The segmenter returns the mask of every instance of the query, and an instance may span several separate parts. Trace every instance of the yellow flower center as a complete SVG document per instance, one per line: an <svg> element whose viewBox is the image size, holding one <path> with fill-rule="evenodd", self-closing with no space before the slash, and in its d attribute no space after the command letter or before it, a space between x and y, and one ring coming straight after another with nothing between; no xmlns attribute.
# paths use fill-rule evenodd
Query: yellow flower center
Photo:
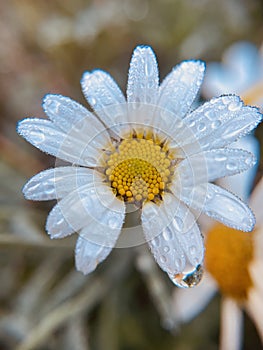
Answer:
<svg viewBox="0 0 263 350"><path fill-rule="evenodd" d="M253 284L249 270L249 265L253 257L253 236L254 232L243 232L232 229L220 224L216 224L207 235L206 246L205 267L216 280L222 293L241 302L247 299L248 291Z"/></svg>
<svg viewBox="0 0 263 350"><path fill-rule="evenodd" d="M130 202L141 203L147 200L154 201L161 199L163 194L168 188L173 174L174 160L172 153L168 149L166 144L152 139L146 139L142 136L134 136L127 139L124 139L114 148L106 161L106 169L105 174L114 192L119 199Z"/></svg>

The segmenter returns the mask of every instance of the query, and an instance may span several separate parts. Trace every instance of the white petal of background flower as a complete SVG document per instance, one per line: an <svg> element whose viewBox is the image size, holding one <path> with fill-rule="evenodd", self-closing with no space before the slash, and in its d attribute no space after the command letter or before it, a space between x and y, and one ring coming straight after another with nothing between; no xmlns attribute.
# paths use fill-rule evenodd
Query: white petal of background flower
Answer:
<svg viewBox="0 0 263 350"><path fill-rule="evenodd" d="M229 176L246 170L256 164L256 161L253 154L243 150L222 148L224 149L218 149L202 152L189 157L180 162L176 168L175 173L174 181L179 183L182 187L192 187L199 184L213 181L220 177Z"/></svg>
<svg viewBox="0 0 263 350"><path fill-rule="evenodd" d="M263 177L257 185L250 198L249 203L251 207L254 211L257 219L257 223L260 227L262 225L263 227L263 212L262 208L263 190Z"/></svg>
<svg viewBox="0 0 263 350"><path fill-rule="evenodd" d="M256 327L258 331L262 342L263 342L263 325L262 320L263 308L263 304L262 291L257 290L253 287L250 291L249 296L248 295L249 300L247 304L246 305L246 310L254 322ZM257 279L260 278L257 274ZM262 269L261 272L262 274Z"/></svg>
<svg viewBox="0 0 263 350"><path fill-rule="evenodd" d="M138 103L155 104L158 98L159 88L159 75L157 63L155 55L151 47L145 46L138 46L134 51L131 59L128 77L127 92L127 99L128 103Z"/></svg>
<svg viewBox="0 0 263 350"><path fill-rule="evenodd" d="M70 133L70 135L80 139L87 144L92 140L93 145L101 149L105 147L105 144L111 142L107 132L105 132L105 127L98 119L95 115L90 112L84 107L78 103L67 97L60 95L55 95L49 94L44 97L43 102L43 108L46 114L53 123L60 129L66 133Z"/></svg>
<svg viewBox="0 0 263 350"><path fill-rule="evenodd" d="M189 188L185 189L181 187L179 194L179 198L192 208L203 212L214 219L221 222L227 226L235 228L239 230L247 231L251 231L255 224L255 218L250 208L249 208L237 197L233 194L211 183L199 185L191 189ZM178 190L174 185L171 189L175 195Z"/></svg>
<svg viewBox="0 0 263 350"><path fill-rule="evenodd" d="M248 42L237 42L229 47L224 53L222 60L222 63L213 62L207 65L207 69L206 76L204 80L203 90L207 98L224 93L242 93L263 76L263 66L262 62L263 60L256 46Z"/></svg>
<svg viewBox="0 0 263 350"><path fill-rule="evenodd" d="M68 167L57 167L53 169L49 169L41 172L33 177L27 182L23 188L23 193L26 199L37 200L49 200L58 199L62 198L81 187L88 184L92 182L93 178L93 171L87 168L66 166Z"/></svg>
<svg viewBox="0 0 263 350"><path fill-rule="evenodd" d="M184 118L186 114L189 110L197 95L203 80L205 68L204 62L200 61L185 61L175 66L171 73L169 73L160 86L160 95L158 103L159 106L168 110L174 113L177 118Z"/></svg>
<svg viewBox="0 0 263 350"><path fill-rule="evenodd" d="M101 151L97 148L93 146L92 142L89 143L85 142L78 138L76 134L72 133L65 133L56 127L55 124L48 120L33 118L21 120L18 126L18 130L19 134L36 147L45 152L66 161L80 165L87 166L96 166L101 155ZM107 137L105 137L105 141L107 142Z"/></svg>
<svg viewBox="0 0 263 350"><path fill-rule="evenodd" d="M243 328L243 315L239 305L236 301L231 298L224 297L221 303L221 319L220 326L221 324L220 335L220 345L219 350L237 350L241 349L242 338Z"/></svg>
<svg viewBox="0 0 263 350"><path fill-rule="evenodd" d="M105 184L97 182L94 182L79 188L65 197L53 208L48 217L46 227L48 233L50 234L51 238L62 238L74 232L79 230L88 225L93 221L97 221L105 226L105 231L109 226L109 229L121 229L124 218L125 211L125 207L124 203L113 196L111 189ZM99 241L94 242L99 244ZM121 226L119 227L120 222L121 222Z"/></svg>
<svg viewBox="0 0 263 350"><path fill-rule="evenodd" d="M217 286L213 279L209 275L208 273L205 273L202 280L199 285L194 288L186 289L176 289L173 294L173 301L172 305L178 321L185 323L190 321L202 311L207 305L213 297L217 291Z"/></svg>

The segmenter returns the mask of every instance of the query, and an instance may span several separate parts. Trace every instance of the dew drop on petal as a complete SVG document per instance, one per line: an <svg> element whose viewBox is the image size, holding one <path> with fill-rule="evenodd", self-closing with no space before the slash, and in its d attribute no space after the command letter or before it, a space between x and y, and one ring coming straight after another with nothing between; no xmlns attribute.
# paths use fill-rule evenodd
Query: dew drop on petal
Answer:
<svg viewBox="0 0 263 350"><path fill-rule="evenodd" d="M160 256L160 260L162 263L166 263L167 259L164 255L162 255Z"/></svg>
<svg viewBox="0 0 263 350"><path fill-rule="evenodd" d="M205 130L206 128L206 124L202 122L202 123L199 124L197 128L199 130L197 131L201 131L200 132Z"/></svg>
<svg viewBox="0 0 263 350"><path fill-rule="evenodd" d="M215 159L217 161L222 161L222 162L227 160L227 157L224 155L223 154L215 156L214 160Z"/></svg>
<svg viewBox="0 0 263 350"><path fill-rule="evenodd" d="M236 170L237 166L234 162L228 162L230 163L226 164L226 169L232 171Z"/></svg>
<svg viewBox="0 0 263 350"><path fill-rule="evenodd" d="M171 279L175 285L181 288L190 288L195 286L199 284L202 278L204 271L202 265L198 264L194 270L185 273L185 272L180 273L173 275L175 276L170 276Z"/></svg>
<svg viewBox="0 0 263 350"><path fill-rule="evenodd" d="M158 247L159 247L161 242L159 237L158 236L154 238L154 240L153 238L151 242L153 246Z"/></svg>
<svg viewBox="0 0 263 350"><path fill-rule="evenodd" d="M110 229L117 229L118 227L118 221L114 218L116 217L111 217L109 218L107 223Z"/></svg>
<svg viewBox="0 0 263 350"><path fill-rule="evenodd" d="M221 126L221 121L219 120L217 120L215 121L211 124L211 126L214 130L215 129Z"/></svg>
<svg viewBox="0 0 263 350"><path fill-rule="evenodd" d="M175 216L173 220L173 222L175 226L176 229L181 232L182 230L183 232L184 227L184 223L182 219L178 216Z"/></svg>
<svg viewBox="0 0 263 350"><path fill-rule="evenodd" d="M42 132L31 130L30 133L31 137L34 141L34 142L36 145L44 142L46 137L45 138L45 134Z"/></svg>
<svg viewBox="0 0 263 350"><path fill-rule="evenodd" d="M173 238L173 234L172 230L168 227L167 226L163 232L163 236L166 241L172 240Z"/></svg>
<svg viewBox="0 0 263 350"><path fill-rule="evenodd" d="M95 106L97 102L97 99L94 97L90 97L89 100L90 105Z"/></svg>
<svg viewBox="0 0 263 350"><path fill-rule="evenodd" d="M252 164L254 160L252 159L254 158L249 157L245 159L245 163L248 165Z"/></svg>
<svg viewBox="0 0 263 350"><path fill-rule="evenodd" d="M194 255L194 253L195 255L197 250L196 247L194 245L189 248L190 254Z"/></svg>
<svg viewBox="0 0 263 350"><path fill-rule="evenodd" d="M164 248L164 252L167 253L170 251L170 247L169 246L165 246Z"/></svg>
<svg viewBox="0 0 263 350"><path fill-rule="evenodd" d="M241 109L242 105L241 101L234 101L230 103L228 107L229 110L232 111L237 111Z"/></svg>

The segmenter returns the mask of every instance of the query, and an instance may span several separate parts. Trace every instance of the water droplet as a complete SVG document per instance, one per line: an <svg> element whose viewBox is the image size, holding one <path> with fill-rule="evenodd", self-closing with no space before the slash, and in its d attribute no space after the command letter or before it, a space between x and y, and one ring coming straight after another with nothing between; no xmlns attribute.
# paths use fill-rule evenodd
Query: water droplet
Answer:
<svg viewBox="0 0 263 350"><path fill-rule="evenodd" d="M160 262L162 263L166 263L167 259L164 255L161 255L160 258Z"/></svg>
<svg viewBox="0 0 263 350"><path fill-rule="evenodd" d="M226 164L226 169L232 171L237 169L237 167L235 163L234 162L230 162Z"/></svg>
<svg viewBox="0 0 263 350"><path fill-rule="evenodd" d="M172 230L168 227L166 227L163 232L163 236L166 241L168 241L172 239L173 239L173 234Z"/></svg>
<svg viewBox="0 0 263 350"><path fill-rule="evenodd" d="M197 131L201 131L200 132L205 130L206 128L206 124L202 122L202 123L199 124L197 128L199 130Z"/></svg>
<svg viewBox="0 0 263 350"><path fill-rule="evenodd" d="M251 165L249 164L253 163L253 159L250 158L252 157L248 157L245 159L245 163L248 165Z"/></svg>
<svg viewBox="0 0 263 350"><path fill-rule="evenodd" d="M250 218L245 217L244 219L243 217L242 224L247 228L251 228L253 224L253 220Z"/></svg>
<svg viewBox="0 0 263 350"><path fill-rule="evenodd" d="M47 195L51 195L56 192L55 191L55 190L53 186L49 186L51 187L46 187L45 190L45 194Z"/></svg>
<svg viewBox="0 0 263 350"><path fill-rule="evenodd" d="M182 260L178 258L176 259L175 259L174 263L176 268L180 271L182 262ZM184 259L184 256L181 257Z"/></svg>
<svg viewBox="0 0 263 350"><path fill-rule="evenodd" d="M221 121L219 120L215 120L217 121L212 122L211 126L214 130L215 129L221 126Z"/></svg>
<svg viewBox="0 0 263 350"><path fill-rule="evenodd" d="M202 278L204 271L202 265L198 264L194 270L186 273L185 272L179 273L173 276L174 277L170 276L174 284L179 287L184 288L190 288L195 286L199 284Z"/></svg>
<svg viewBox="0 0 263 350"><path fill-rule="evenodd" d="M196 123L195 120L190 120L188 126L190 127L194 127Z"/></svg>
<svg viewBox="0 0 263 350"><path fill-rule="evenodd" d="M184 223L182 219L180 217L176 216L175 216L173 220L173 222L175 226L175 228L179 231L183 231L184 227Z"/></svg>
<svg viewBox="0 0 263 350"><path fill-rule="evenodd" d="M167 253L170 251L170 247L169 246L165 246L164 248L164 252Z"/></svg>
<svg viewBox="0 0 263 350"><path fill-rule="evenodd" d="M197 250L195 246L194 245L190 247L189 250L191 255L195 255Z"/></svg>
<svg viewBox="0 0 263 350"><path fill-rule="evenodd" d="M241 101L234 101L230 103L228 107L229 110L232 111L237 111L241 109L242 105Z"/></svg>
<svg viewBox="0 0 263 350"><path fill-rule="evenodd" d="M45 141L45 136L43 132L41 131L35 130L37 131L32 130L31 132L30 130L30 135L32 140L33 140L36 145L41 143Z"/></svg>
<svg viewBox="0 0 263 350"><path fill-rule="evenodd" d="M118 222L114 219L116 218L112 217L108 219L108 225L111 229L115 229L118 228Z"/></svg>
<svg viewBox="0 0 263 350"><path fill-rule="evenodd" d="M151 103L151 98L148 94L146 97L146 103Z"/></svg>
<svg viewBox="0 0 263 350"><path fill-rule="evenodd" d="M229 101L229 96L222 96L221 101L222 99L223 104L228 105Z"/></svg>
<svg viewBox="0 0 263 350"><path fill-rule="evenodd" d="M215 119L214 112L213 110L209 110L205 112L205 116L210 120L214 120ZM210 102L212 103L212 99Z"/></svg>
<svg viewBox="0 0 263 350"><path fill-rule="evenodd" d="M58 101L52 100L47 100L46 102L46 106L48 107L51 112L52 110L52 112L57 114L59 110L60 104Z"/></svg>
<svg viewBox="0 0 263 350"><path fill-rule="evenodd" d="M158 236L154 238L151 242L153 246L158 247L160 246L160 239Z"/></svg>
<svg viewBox="0 0 263 350"><path fill-rule="evenodd" d="M152 75L154 70L153 66L150 61L147 62L146 60L145 65L144 67L146 76L150 76Z"/></svg>
<svg viewBox="0 0 263 350"><path fill-rule="evenodd" d="M217 161L226 161L227 159L227 157L226 156L222 154L218 154L217 157L216 155L214 159Z"/></svg>
<svg viewBox="0 0 263 350"><path fill-rule="evenodd" d="M97 103L97 99L94 97L89 97L89 103L91 106L95 106Z"/></svg>

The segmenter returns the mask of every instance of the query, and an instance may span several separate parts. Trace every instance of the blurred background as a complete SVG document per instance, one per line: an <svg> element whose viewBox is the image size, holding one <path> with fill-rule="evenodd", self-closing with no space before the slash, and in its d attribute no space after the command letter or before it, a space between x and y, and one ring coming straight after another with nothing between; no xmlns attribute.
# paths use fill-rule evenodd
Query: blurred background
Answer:
<svg viewBox="0 0 263 350"><path fill-rule="evenodd" d="M63 94L85 104L80 88L79 81L84 71L99 68L109 71L125 92L130 57L135 45L146 44L152 46L158 58L161 79L181 60L193 58L202 59L208 63L212 61L221 61L224 51L233 43L242 40L250 41L260 50L263 37L263 2L259 0L143 0L0 0L0 7L0 233L0 350L53 349L77 350L94 349L120 350L145 349L181 349L218 349L220 312L219 314L220 297L219 293L203 312L192 321L181 325L171 304L175 288L166 275L154 264L145 247L126 249L115 249L108 259L90 276L84 276L74 270L74 237L61 241L50 241L45 232L45 218L54 203L33 203L23 199L21 188L27 179L39 171L54 165L55 159L42 153L26 142L16 134L17 121L30 116L45 117L41 107L42 97L49 92ZM250 319L245 316L243 349L262 349L256 330ZM263 129L259 127L255 134L262 145ZM257 179L262 175L262 167L260 163ZM28 335L31 340L29 346L24 341ZM205 93L199 97L205 101Z"/></svg>

